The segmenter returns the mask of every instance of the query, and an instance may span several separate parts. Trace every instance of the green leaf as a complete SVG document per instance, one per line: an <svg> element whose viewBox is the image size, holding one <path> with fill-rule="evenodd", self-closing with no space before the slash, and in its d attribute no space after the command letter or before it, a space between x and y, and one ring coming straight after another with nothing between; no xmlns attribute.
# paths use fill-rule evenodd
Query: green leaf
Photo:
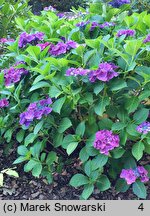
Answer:
<svg viewBox="0 0 150 216"><path fill-rule="evenodd" d="M50 87L49 94L50 98L51 97L57 98L62 92L60 89L55 86L51 86L53 87Z"/></svg>
<svg viewBox="0 0 150 216"><path fill-rule="evenodd" d="M97 83L94 87L94 93L97 95L102 91L104 87L104 83Z"/></svg>
<svg viewBox="0 0 150 216"><path fill-rule="evenodd" d="M65 103L66 97L67 96L63 97L55 101L52 105L52 107L53 111L60 114L60 112L64 103Z"/></svg>
<svg viewBox="0 0 150 216"><path fill-rule="evenodd" d="M48 155L46 160L46 164L49 165L53 164L54 161L56 161L57 155L55 152L51 151Z"/></svg>
<svg viewBox="0 0 150 216"><path fill-rule="evenodd" d="M106 164L108 160L108 156L101 154L100 154L97 156L92 160L93 170L96 170L97 168L101 168Z"/></svg>
<svg viewBox="0 0 150 216"><path fill-rule="evenodd" d="M84 163L84 162L88 160L89 156L89 153L88 155L86 147L83 147L80 152L79 155L80 160Z"/></svg>
<svg viewBox="0 0 150 216"><path fill-rule="evenodd" d="M57 147L61 146L63 141L63 134L61 133L56 133L54 137L53 142L54 146Z"/></svg>
<svg viewBox="0 0 150 216"><path fill-rule="evenodd" d="M121 147L114 149L111 153L113 157L113 158L117 159L121 157L122 157L122 156L125 152L125 150Z"/></svg>
<svg viewBox="0 0 150 216"><path fill-rule="evenodd" d="M77 147L78 146L78 142L73 142L69 144L67 148L67 154L70 155Z"/></svg>
<svg viewBox="0 0 150 216"><path fill-rule="evenodd" d="M35 177L39 177L40 173L41 175L42 169L42 165L39 161L39 163L33 167L32 171L32 175Z"/></svg>
<svg viewBox="0 0 150 216"><path fill-rule="evenodd" d="M145 183L143 183L138 180L134 183L133 183L132 187L133 191L134 194L138 196L138 197L142 199L146 199L147 195L146 188L144 184Z"/></svg>
<svg viewBox="0 0 150 216"><path fill-rule="evenodd" d="M8 169L5 173L10 176L17 177L19 177L18 173L14 170Z"/></svg>
<svg viewBox="0 0 150 216"><path fill-rule="evenodd" d="M29 46L26 50L29 54L32 58L33 56L33 59L37 61L38 59L38 57L40 53L41 52L40 47L36 46Z"/></svg>
<svg viewBox="0 0 150 216"><path fill-rule="evenodd" d="M69 183L71 186L76 187L80 187L81 186L89 183L89 181L88 177L87 177L82 174L75 174L71 179Z"/></svg>
<svg viewBox="0 0 150 216"><path fill-rule="evenodd" d="M3 185L3 179L4 181L3 175L4 174L0 173L0 187L4 186Z"/></svg>
<svg viewBox="0 0 150 216"><path fill-rule="evenodd" d="M82 122L77 126L76 131L75 133L81 137L83 137L83 136L85 132L85 122L84 121Z"/></svg>
<svg viewBox="0 0 150 216"><path fill-rule="evenodd" d="M137 39L135 40L129 40L127 41L126 39L126 43L124 47L126 52L130 55L132 55L132 57L136 57L135 56L137 52L141 46L142 44L142 40L141 39Z"/></svg>
<svg viewBox="0 0 150 216"><path fill-rule="evenodd" d="M112 125L112 130L115 131L119 131L125 128L126 126L126 124L122 122L117 122Z"/></svg>
<svg viewBox="0 0 150 216"><path fill-rule="evenodd" d="M117 91L127 87L127 83L123 80L119 80L121 79L113 81L111 85L110 84L110 89L113 91Z"/></svg>
<svg viewBox="0 0 150 216"><path fill-rule="evenodd" d="M132 150L132 154L137 160L137 161L141 159L143 155L144 148L145 148L143 143L141 141L133 145Z"/></svg>
<svg viewBox="0 0 150 216"><path fill-rule="evenodd" d="M21 143L23 141L25 133L25 131L21 129L16 135L16 138L19 143Z"/></svg>
<svg viewBox="0 0 150 216"><path fill-rule="evenodd" d="M89 185L85 185L84 188L83 193L82 191L81 197L86 200L88 199L93 192L94 190L94 185L92 184L87 184Z"/></svg>
<svg viewBox="0 0 150 216"><path fill-rule="evenodd" d="M31 160L30 159L26 165L25 163L24 170L26 172L28 172L32 170L34 166L35 166L40 163L36 160L32 159Z"/></svg>
<svg viewBox="0 0 150 216"><path fill-rule="evenodd" d="M127 109L128 113L134 112L137 108L139 105L139 101L138 97L134 96L130 98L129 97L125 105L126 109Z"/></svg>
<svg viewBox="0 0 150 216"><path fill-rule="evenodd" d="M30 88L29 92L31 92L38 89L50 87L50 84L44 81L40 81L42 82L39 82L34 85Z"/></svg>
<svg viewBox="0 0 150 216"><path fill-rule="evenodd" d="M37 136L33 133L31 133L25 138L24 142L25 146L27 146L31 143L33 143L36 137Z"/></svg>
<svg viewBox="0 0 150 216"><path fill-rule="evenodd" d="M17 152L19 155L24 156L28 153L28 148L27 150L26 146L22 145L18 147Z"/></svg>
<svg viewBox="0 0 150 216"><path fill-rule="evenodd" d="M101 175L98 179L96 185L101 192L102 190L102 192L109 189L111 185L109 180L107 176L105 175Z"/></svg>
<svg viewBox="0 0 150 216"><path fill-rule="evenodd" d="M116 184L115 187L117 192L125 192L129 189L130 185L127 185L126 181L123 179L118 179Z"/></svg>
<svg viewBox="0 0 150 216"><path fill-rule="evenodd" d="M14 164L18 164L23 162L27 160L26 157L22 156L18 157L13 163Z"/></svg>
<svg viewBox="0 0 150 216"><path fill-rule="evenodd" d="M95 105L94 110L97 115L102 116L106 108L106 106L108 106L110 101L109 98L110 97L102 97L100 101Z"/></svg>
<svg viewBox="0 0 150 216"><path fill-rule="evenodd" d="M72 126L72 124L69 118L66 117L65 119L64 117L60 123L58 130L59 133L62 133L70 127Z"/></svg>
<svg viewBox="0 0 150 216"><path fill-rule="evenodd" d="M92 172L92 161L90 160L86 162L84 168L84 170L87 176L90 176Z"/></svg>
<svg viewBox="0 0 150 216"><path fill-rule="evenodd" d="M140 124L145 121L146 121L146 120L148 117L149 113L149 109L143 108L140 109L134 113L133 118L136 124Z"/></svg>
<svg viewBox="0 0 150 216"><path fill-rule="evenodd" d="M137 167L137 166L135 161L133 157L127 157L129 158L125 158L125 162L124 167L126 169L131 169L129 168L134 169Z"/></svg>
<svg viewBox="0 0 150 216"><path fill-rule="evenodd" d="M42 121L41 121L35 126L34 131L34 133L36 136L41 129L44 123L43 119Z"/></svg>

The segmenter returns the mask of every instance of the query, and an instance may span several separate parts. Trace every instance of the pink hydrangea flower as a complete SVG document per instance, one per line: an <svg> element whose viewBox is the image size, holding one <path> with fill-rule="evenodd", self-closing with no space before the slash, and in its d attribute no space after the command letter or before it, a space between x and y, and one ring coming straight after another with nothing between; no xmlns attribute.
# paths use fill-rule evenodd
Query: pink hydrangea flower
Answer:
<svg viewBox="0 0 150 216"><path fill-rule="evenodd" d="M9 105L9 101L5 98L4 98L0 100L0 108L8 107Z"/></svg>
<svg viewBox="0 0 150 216"><path fill-rule="evenodd" d="M118 135L112 133L112 131L106 130L101 130L97 132L96 135L94 142L94 148L98 149L102 155L103 154L108 155L110 151L119 146L119 144L120 140Z"/></svg>

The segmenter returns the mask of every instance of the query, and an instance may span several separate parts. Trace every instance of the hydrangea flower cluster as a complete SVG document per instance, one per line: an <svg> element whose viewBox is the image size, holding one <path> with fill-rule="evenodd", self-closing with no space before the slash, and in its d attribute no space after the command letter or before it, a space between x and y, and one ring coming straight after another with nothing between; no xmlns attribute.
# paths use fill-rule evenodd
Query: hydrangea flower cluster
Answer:
<svg viewBox="0 0 150 216"><path fill-rule="evenodd" d="M91 24L90 31L94 31L95 28L98 27L102 29L107 27L111 27L115 25L115 23L113 22L105 22L102 24L100 24L94 21L95 22L92 22ZM86 22L83 21L78 23L77 22L76 26L81 28L85 28L88 23L89 25L90 21L84 21Z"/></svg>
<svg viewBox="0 0 150 216"><path fill-rule="evenodd" d="M4 76L5 84L6 86L10 86L12 84L16 83L20 81L21 77L23 74L27 74L29 72L24 68L14 68L17 66L21 65L25 65L25 63L21 61L22 62L18 62L14 65L8 69L5 69L4 72Z"/></svg>
<svg viewBox="0 0 150 216"><path fill-rule="evenodd" d="M124 30L119 30L116 35L118 37L122 37L120 36L125 35L126 37L129 36L133 37L135 34L136 33L135 30L129 29L122 29Z"/></svg>
<svg viewBox="0 0 150 216"><path fill-rule="evenodd" d="M7 107L9 106L9 101L5 98L4 98L0 100L0 108Z"/></svg>
<svg viewBox="0 0 150 216"><path fill-rule="evenodd" d="M1 38L0 40L0 44L1 43L14 42L14 39L9 38L11 39L3 38Z"/></svg>
<svg viewBox="0 0 150 216"><path fill-rule="evenodd" d="M28 43L36 45L38 42L38 41L43 40L44 34L45 33L39 32L38 32L34 34L29 34L25 32L24 32L20 35L19 40L19 45L18 43L19 47L20 48L24 48Z"/></svg>
<svg viewBox="0 0 150 216"><path fill-rule="evenodd" d="M112 1L108 4L112 5L112 7L118 8L124 4L130 4L130 0L114 0Z"/></svg>
<svg viewBox="0 0 150 216"><path fill-rule="evenodd" d="M54 56L58 56L62 54L64 54L68 51L73 48L77 48L79 46L78 43L77 43L74 41L70 40L65 43L63 42L58 42L56 45L52 44L51 45L49 50L50 54Z"/></svg>
<svg viewBox="0 0 150 216"><path fill-rule="evenodd" d="M20 114L20 124L25 126L28 127L29 127L31 123L34 119L38 119L38 120L42 118L44 114L45 115L48 115L50 112L51 114L52 108L48 106L53 103L52 102L51 98L46 98L48 99L44 99L37 102L31 103L27 109L27 111Z"/></svg>
<svg viewBox="0 0 150 216"><path fill-rule="evenodd" d="M45 7L44 9L45 11L49 11L56 12L57 10L53 7L50 5L49 7Z"/></svg>
<svg viewBox="0 0 150 216"><path fill-rule="evenodd" d="M102 28L103 30L103 28L115 26L115 23L113 22L106 22L102 24L101 23L100 28Z"/></svg>
<svg viewBox="0 0 150 216"><path fill-rule="evenodd" d="M91 22L89 21L84 21L77 23L76 26L82 28L87 27L85 26Z"/></svg>
<svg viewBox="0 0 150 216"><path fill-rule="evenodd" d="M150 122L145 122L141 123L139 126L138 125L136 129L139 133L148 134L146 133L150 132Z"/></svg>
<svg viewBox="0 0 150 216"><path fill-rule="evenodd" d="M105 62L100 64L99 63L99 68L96 70L91 71L89 74L89 79L91 82L95 82L97 79L102 81L105 82L109 81L110 80L114 77L117 77L118 75L118 73L114 70L118 68L117 66L112 63L109 63Z"/></svg>
<svg viewBox="0 0 150 216"><path fill-rule="evenodd" d="M146 43L150 42L150 34L146 35L148 36L142 41L145 43Z"/></svg>
<svg viewBox="0 0 150 216"><path fill-rule="evenodd" d="M51 45L51 43L47 42L44 43L35 45L38 46L41 48L41 51L45 49L46 47Z"/></svg>
<svg viewBox="0 0 150 216"><path fill-rule="evenodd" d="M66 72L66 76L76 76L81 75L82 76L87 75L90 71L91 70L80 68L69 68Z"/></svg>
<svg viewBox="0 0 150 216"><path fill-rule="evenodd" d="M120 140L118 135L112 133L112 131L106 130L101 130L96 133L96 135L95 140L93 145L95 146L93 147L97 149L100 150L101 155L102 154L108 155L110 150L113 150L114 148L119 146L119 144Z"/></svg>
<svg viewBox="0 0 150 216"><path fill-rule="evenodd" d="M149 181L148 175L148 171L142 166L138 166L137 168L133 169L123 169L120 175L120 178L124 178L129 185L133 183L139 178L141 182L145 182Z"/></svg>

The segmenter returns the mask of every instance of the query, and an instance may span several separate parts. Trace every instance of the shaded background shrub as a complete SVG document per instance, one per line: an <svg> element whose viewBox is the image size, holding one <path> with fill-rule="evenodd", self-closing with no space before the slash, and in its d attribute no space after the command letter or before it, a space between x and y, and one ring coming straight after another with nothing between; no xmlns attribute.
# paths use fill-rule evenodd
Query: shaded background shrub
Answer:
<svg viewBox="0 0 150 216"><path fill-rule="evenodd" d="M68 11L73 7L78 8L80 6L85 6L86 0L30 0L30 6L31 4L33 8L33 12L37 13L38 12L44 8L45 7L51 5L57 9L57 10L62 11Z"/></svg>

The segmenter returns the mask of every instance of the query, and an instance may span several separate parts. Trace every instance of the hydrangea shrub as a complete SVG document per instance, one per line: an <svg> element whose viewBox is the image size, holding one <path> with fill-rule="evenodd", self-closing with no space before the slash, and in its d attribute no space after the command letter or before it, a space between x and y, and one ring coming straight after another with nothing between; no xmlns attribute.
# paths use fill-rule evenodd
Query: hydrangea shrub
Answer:
<svg viewBox="0 0 150 216"><path fill-rule="evenodd" d="M70 184L74 187L83 187L82 199L88 199L96 187L101 193L114 185L118 192L125 192L131 187L136 195L141 198L146 199L146 187L150 174L150 166L146 156L150 153L150 118L149 111L150 103L149 99L150 95L150 45L149 38L150 16L147 12L135 13L129 16L124 7L114 8L109 4L105 9L101 3L94 3L89 5L88 11L81 9L77 18L67 18L63 16L59 16L57 11L51 10L43 10L40 16L32 15L29 20L20 19L15 21L22 32L15 41L8 44L7 48L11 58L10 65L0 72L0 142L4 146L8 143L18 143L18 157L13 164L24 163L24 172L31 172L34 177L44 176L50 184L53 180L53 173L60 171L64 165L76 160L81 165L77 172L71 179Z"/></svg>

